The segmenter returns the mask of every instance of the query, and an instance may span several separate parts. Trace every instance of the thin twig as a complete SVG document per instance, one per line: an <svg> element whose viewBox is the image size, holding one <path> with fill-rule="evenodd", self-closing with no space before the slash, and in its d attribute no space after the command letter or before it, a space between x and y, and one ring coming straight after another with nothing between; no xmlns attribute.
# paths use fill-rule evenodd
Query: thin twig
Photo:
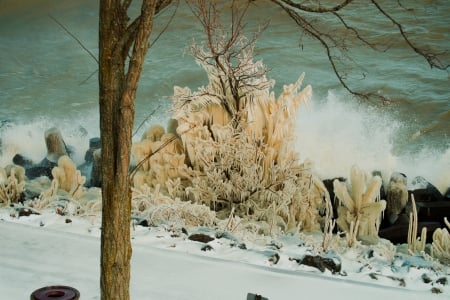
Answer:
<svg viewBox="0 0 450 300"><path fill-rule="evenodd" d="M166 25L165 26L162 30L163 31L159 32L155 39L150 43L149 48L150 48L158 41L161 36L167 29L172 22L175 16L179 6L179 1L176 1L175 8L175 9Z"/></svg>
<svg viewBox="0 0 450 300"><path fill-rule="evenodd" d="M160 103L147 117L143 120L135 131L132 136L135 136L140 129L148 119L152 117L161 106Z"/></svg>
<svg viewBox="0 0 450 300"><path fill-rule="evenodd" d="M98 65L99 63L99 62L96 56L88 49L84 45L75 35L71 32L60 22L54 17L51 15L47 15L62 28L81 46L97 63Z"/></svg>

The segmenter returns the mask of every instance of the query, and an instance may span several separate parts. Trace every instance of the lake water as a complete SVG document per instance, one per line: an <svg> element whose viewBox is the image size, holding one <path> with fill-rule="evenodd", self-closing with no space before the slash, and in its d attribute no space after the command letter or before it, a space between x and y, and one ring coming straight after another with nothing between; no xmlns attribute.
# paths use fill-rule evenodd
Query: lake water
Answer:
<svg viewBox="0 0 450 300"><path fill-rule="evenodd" d="M302 72L306 73L305 84L312 84L314 94L310 105L301 107L298 118L297 147L302 159L312 160L318 174L324 178L348 175L351 165L356 164L368 171L381 170L386 181L393 171L404 172L410 179L421 174L444 192L450 185L450 88L448 72L430 68L424 59L418 56L395 34L390 22L375 14L367 1L356 1L354 12L349 16L376 41L386 42L391 46L387 52L381 53L358 47L349 55L360 68L348 75L354 88L364 91L374 91L391 99L392 103L388 106L370 104L352 99L341 86L333 72L321 46L301 33L291 19L267 1L255 1L247 19L250 32L262 21L269 18L270 25L260 36L255 53L270 69L268 76L276 81L275 90L277 96L284 85L294 82ZM65 0L0 0L0 111L2 152L0 158L0 166L10 163L13 155L18 152L38 161L45 156L44 131L54 125L60 128L66 141L77 149L75 160L81 164L90 137L99 135L97 62L80 45L49 17L51 15L66 26L96 56L98 52L98 1L86 0L73 1ZM148 52L136 100L136 127L145 121L145 127L155 123L165 124L169 117L170 99L175 85L196 88L206 83L206 76L187 51L189 44L202 39L201 27L186 7L181 5L168 28ZM450 50L450 31L448 20L450 5L446 0L434 1L419 1L427 4L425 9L408 10L410 3L405 3L403 9L395 9L396 1L379 1L387 10L404 22L414 41L425 47L432 47L441 51ZM159 33L169 20L172 9L157 17L153 38ZM450 61L449 53L443 60ZM157 112L146 120L153 110Z"/></svg>

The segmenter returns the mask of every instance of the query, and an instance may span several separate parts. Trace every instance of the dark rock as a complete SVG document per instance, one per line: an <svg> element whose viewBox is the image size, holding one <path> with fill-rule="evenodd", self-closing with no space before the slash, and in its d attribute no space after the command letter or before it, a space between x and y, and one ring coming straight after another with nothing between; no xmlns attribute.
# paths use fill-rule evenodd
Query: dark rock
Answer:
<svg viewBox="0 0 450 300"><path fill-rule="evenodd" d="M373 249L370 249L368 252L367 250L366 257L369 259L374 257L374 250Z"/></svg>
<svg viewBox="0 0 450 300"><path fill-rule="evenodd" d="M93 187L101 187L102 183L101 166L101 149L96 149L93 153L93 160L92 169L90 177L90 186Z"/></svg>
<svg viewBox="0 0 450 300"><path fill-rule="evenodd" d="M386 200L386 219L389 224L395 224L399 216L406 206L408 201L407 178L405 174L397 172L393 172L391 176L387 189Z"/></svg>
<svg viewBox="0 0 450 300"><path fill-rule="evenodd" d="M213 247L208 244L204 245L201 249L201 251L210 251L214 250Z"/></svg>
<svg viewBox="0 0 450 300"><path fill-rule="evenodd" d="M256 294L248 293L247 296L246 300L267 300L269 299L258 294Z"/></svg>
<svg viewBox="0 0 450 300"><path fill-rule="evenodd" d="M25 168L25 173L28 179L32 179L43 176L53 179L51 171L56 166L58 161L61 156L66 155L71 156L74 152L74 148L66 145L63 139L60 131L56 128L49 128L45 133L45 140L47 148L47 155L42 161L37 164L33 164L33 162L29 159L18 153L13 159L14 163L21 166Z"/></svg>
<svg viewBox="0 0 450 300"><path fill-rule="evenodd" d="M16 154L13 158L12 160L15 165L17 165L21 166L26 169L32 167L33 165L33 164L32 160L20 154Z"/></svg>
<svg viewBox="0 0 450 300"><path fill-rule="evenodd" d="M132 222L133 222L137 225L139 225L145 227L149 227L149 224L147 219L135 216L132 216L131 218Z"/></svg>
<svg viewBox="0 0 450 300"><path fill-rule="evenodd" d="M56 164L58 163L49 161L46 157L40 163L29 168L25 170L25 173L28 179L32 179L37 178L43 176L45 176L53 180L53 176L51 172L54 167L58 165Z"/></svg>
<svg viewBox="0 0 450 300"><path fill-rule="evenodd" d="M14 164L21 166L25 169L25 174L28 179L33 179L42 176L46 176L52 179L51 169L58 164L52 162L45 158L38 164L33 164L32 160L20 154L16 154L12 160Z"/></svg>
<svg viewBox="0 0 450 300"><path fill-rule="evenodd" d="M290 258L290 260L294 260L298 263L302 265L305 265L313 267L318 269L322 272L323 272L327 269L331 271L334 274L339 273L341 270L341 264L340 262L336 262L334 259L317 255L316 256L310 255L306 255L301 259L296 259Z"/></svg>
<svg viewBox="0 0 450 300"><path fill-rule="evenodd" d="M432 282L431 278L425 273L421 276L423 282L427 284L431 282Z"/></svg>
<svg viewBox="0 0 450 300"><path fill-rule="evenodd" d="M416 205L418 213L418 218L419 222L437 222L441 223L441 227L446 227L444 223L444 217L450 216L450 201L433 201L429 202L416 202Z"/></svg>
<svg viewBox="0 0 450 300"><path fill-rule="evenodd" d="M444 196L444 200L450 201L450 186L445 193Z"/></svg>
<svg viewBox="0 0 450 300"><path fill-rule="evenodd" d="M183 234L188 235L189 235L187 229L183 227L182 226L181 230Z"/></svg>
<svg viewBox="0 0 450 300"><path fill-rule="evenodd" d="M341 182L345 182L346 180L345 178L341 177L337 177L335 178L322 180L330 196L330 199L333 200L335 197L334 188L333 184L334 180L337 180ZM334 204L338 202L337 201L331 201L333 206L333 216L337 216L337 206Z"/></svg>
<svg viewBox="0 0 450 300"><path fill-rule="evenodd" d="M188 237L189 240L205 243L207 243L214 240L215 238L210 236L206 234L200 233L196 233L198 234L193 234Z"/></svg>
<svg viewBox="0 0 450 300"><path fill-rule="evenodd" d="M246 244L244 243L240 243L238 246L239 249L243 250L247 250Z"/></svg>
<svg viewBox="0 0 450 300"><path fill-rule="evenodd" d="M436 283L443 285L447 285L448 283L448 281L446 277L442 277L438 279L437 278Z"/></svg>
<svg viewBox="0 0 450 300"><path fill-rule="evenodd" d="M273 255L269 257L268 261L273 264L277 264L278 263L280 259L280 255L278 253L274 253Z"/></svg>
<svg viewBox="0 0 450 300"><path fill-rule="evenodd" d="M230 242L230 247L238 247L238 248L243 250L247 250L246 244L245 243L233 242L231 244Z"/></svg>
<svg viewBox="0 0 450 300"><path fill-rule="evenodd" d="M65 221L66 224L68 224L72 223L72 220L68 218L66 218Z"/></svg>
<svg viewBox="0 0 450 300"><path fill-rule="evenodd" d="M437 188L432 184L427 181L427 180L420 176L417 177L415 177L411 183L411 194L415 196L414 197L416 202L425 202L442 201L445 199L444 198Z"/></svg>
<svg viewBox="0 0 450 300"><path fill-rule="evenodd" d="M378 280L378 277L384 277L390 279L399 283L399 286L405 287L406 285L406 283L404 279L402 278L391 276L387 276L382 274L374 273L370 273L369 276L373 279Z"/></svg>
<svg viewBox="0 0 450 300"><path fill-rule="evenodd" d="M404 223L398 224L397 223L389 227L380 229L379 233L379 237L390 241L394 244L400 244L407 243L408 229L408 223ZM426 227L428 232L434 232L435 229L443 227L440 222L420 222L420 219L419 219L417 232L420 234L423 227ZM428 243L432 242L432 234L427 234L427 241Z"/></svg>
<svg viewBox="0 0 450 300"><path fill-rule="evenodd" d="M28 207L16 207L15 210L18 216L19 217L23 217L23 216L27 217L33 214L38 215L40 215L40 213L33 209Z"/></svg>
<svg viewBox="0 0 450 300"><path fill-rule="evenodd" d="M86 151L85 156L85 161L88 162L93 162L93 155L94 151L101 148L101 141L99 137L94 137L89 140L89 149Z"/></svg>
<svg viewBox="0 0 450 300"><path fill-rule="evenodd" d="M81 174L86 177L86 181L85 186L88 187L101 187L101 178L97 178L100 174L98 165L99 161L95 162L95 158L94 153L101 148L101 142L99 137L94 137L89 140L89 148L85 154L85 162L77 167L78 170L80 170ZM94 171L94 164L97 164L95 168Z"/></svg>

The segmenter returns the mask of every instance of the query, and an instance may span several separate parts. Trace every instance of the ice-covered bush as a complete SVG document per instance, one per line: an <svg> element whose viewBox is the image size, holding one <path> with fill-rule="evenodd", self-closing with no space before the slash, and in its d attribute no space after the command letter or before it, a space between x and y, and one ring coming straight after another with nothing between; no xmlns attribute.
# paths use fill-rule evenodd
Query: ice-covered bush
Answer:
<svg viewBox="0 0 450 300"><path fill-rule="evenodd" d="M443 263L450 265L450 234L449 232L450 228L450 224L446 218L444 218L444 222L447 228L439 228L435 230L432 237L433 239L431 250L431 255L439 260Z"/></svg>
<svg viewBox="0 0 450 300"><path fill-rule="evenodd" d="M380 176L375 176L368 180L366 173L354 165L351 170L350 183L349 185L336 179L333 183L335 193L340 203L338 207L338 214L337 223L340 229L347 233L349 245L352 245L356 239L364 237L373 240L377 240L382 213L386 207L386 200L379 200L380 189L382 182Z"/></svg>
<svg viewBox="0 0 450 300"><path fill-rule="evenodd" d="M132 212L133 216L145 218L150 224L155 226L163 224L175 225L179 227L192 226L213 226L216 221L215 213L208 208L207 206L199 204L194 204L186 201L182 201L177 198L173 199L170 197L161 193L158 184L152 190L148 185L144 185L138 188L133 188L132 207Z"/></svg>
<svg viewBox="0 0 450 300"><path fill-rule="evenodd" d="M25 188L25 171L23 167L15 165L9 165L4 168L0 167L0 204L4 204L9 205L13 203L18 203L21 198Z"/></svg>
<svg viewBox="0 0 450 300"><path fill-rule="evenodd" d="M328 193L321 181L313 174L310 161L302 161L294 150L295 122L299 106L310 100L312 93L310 85L301 90L304 74L293 84L286 85L277 99L272 89L274 82L266 77L267 67L260 61L254 61L253 51L258 33L251 39L244 37L242 24L233 24L231 31L223 26L213 3L192 8L205 28L206 37L204 44L193 44L191 51L198 64L205 70L209 83L193 91L187 87L175 87L171 112L176 124L176 135L168 140L181 143L174 154L162 147L154 147L155 143L164 144L156 138L152 141L146 138L133 146L137 167L132 175L135 189L147 184L151 189L160 186L160 191L170 196L199 205L203 204L225 217L233 210L235 214L248 220L266 223L266 233L297 230L320 230L322 219L318 211L323 210ZM241 22L243 17L234 17L231 22ZM237 9L232 12L238 15L245 12ZM162 131L161 140L165 137Z"/></svg>
<svg viewBox="0 0 450 300"><path fill-rule="evenodd" d="M83 186L86 180L86 177L81 175L81 172L77 168L74 162L65 154L58 159L58 165L52 169L52 174L54 179L57 183L58 188L66 192L73 198L79 198L83 192Z"/></svg>

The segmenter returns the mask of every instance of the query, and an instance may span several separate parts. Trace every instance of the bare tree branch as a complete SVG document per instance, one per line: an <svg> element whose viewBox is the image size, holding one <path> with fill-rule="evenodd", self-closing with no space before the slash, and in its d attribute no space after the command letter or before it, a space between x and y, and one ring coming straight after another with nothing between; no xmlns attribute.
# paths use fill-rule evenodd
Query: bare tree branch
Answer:
<svg viewBox="0 0 450 300"><path fill-rule="evenodd" d="M173 4L175 7L174 11L171 16L169 20L166 24L165 26L158 34L155 38L150 44L149 48L151 48L159 39L162 35L168 28L169 26L172 22L175 16L179 6L179 2L178 0L170 2L172 1L170 0L169 3L169 4L174 2L177 4ZM157 11L156 13L157 15L159 11ZM155 9L158 10L158 7Z"/></svg>
<svg viewBox="0 0 450 300"><path fill-rule="evenodd" d="M319 41L324 48L329 62L336 76L341 84L348 92L357 97L367 100L373 99L379 99L384 103L388 103L391 101L383 96L378 94L372 93L363 93L356 91L350 87L347 83L345 79L345 75L340 72L338 67L336 63L339 58L333 55L332 51L332 47L336 47L341 50L341 54L345 55L346 48L343 44L338 42L334 37L321 31L303 16L299 13L284 5L278 0L271 0L278 5L310 36ZM330 45L328 41L324 40L327 38L334 44ZM284 3L284 0L280 1Z"/></svg>
<svg viewBox="0 0 450 300"><path fill-rule="evenodd" d="M347 23L343 18L338 12L332 12L332 14L338 18L338 19L346 29L351 31L356 35L357 39L367 45L374 50L384 52L385 52L391 47L387 46L387 47L383 49L379 49L379 46L381 45L374 44L370 42L361 35L357 29L347 24Z"/></svg>
<svg viewBox="0 0 450 300"><path fill-rule="evenodd" d="M381 13L395 25L398 29L403 38L410 48L415 52L426 59L426 60L432 69L434 67L441 70L447 70L450 66L450 64L444 65L439 59L436 54L426 52L413 44L408 37L402 25L383 9L375 0L370 0L380 13Z"/></svg>
<svg viewBox="0 0 450 300"><path fill-rule="evenodd" d="M294 2L290 0L276 0L272 2L276 2L280 3L281 2L291 7L292 8L298 9L306 12L317 13L325 13L336 12L340 10L345 7L352 2L354 1L352 0L346 0L339 4L335 6L331 7L322 7L320 4L320 0L317 7L312 7L304 5Z"/></svg>
<svg viewBox="0 0 450 300"><path fill-rule="evenodd" d="M99 62L97 58L90 50L86 48L82 42L70 31L60 22L54 17L51 15L48 16L62 28L78 43L98 64Z"/></svg>

